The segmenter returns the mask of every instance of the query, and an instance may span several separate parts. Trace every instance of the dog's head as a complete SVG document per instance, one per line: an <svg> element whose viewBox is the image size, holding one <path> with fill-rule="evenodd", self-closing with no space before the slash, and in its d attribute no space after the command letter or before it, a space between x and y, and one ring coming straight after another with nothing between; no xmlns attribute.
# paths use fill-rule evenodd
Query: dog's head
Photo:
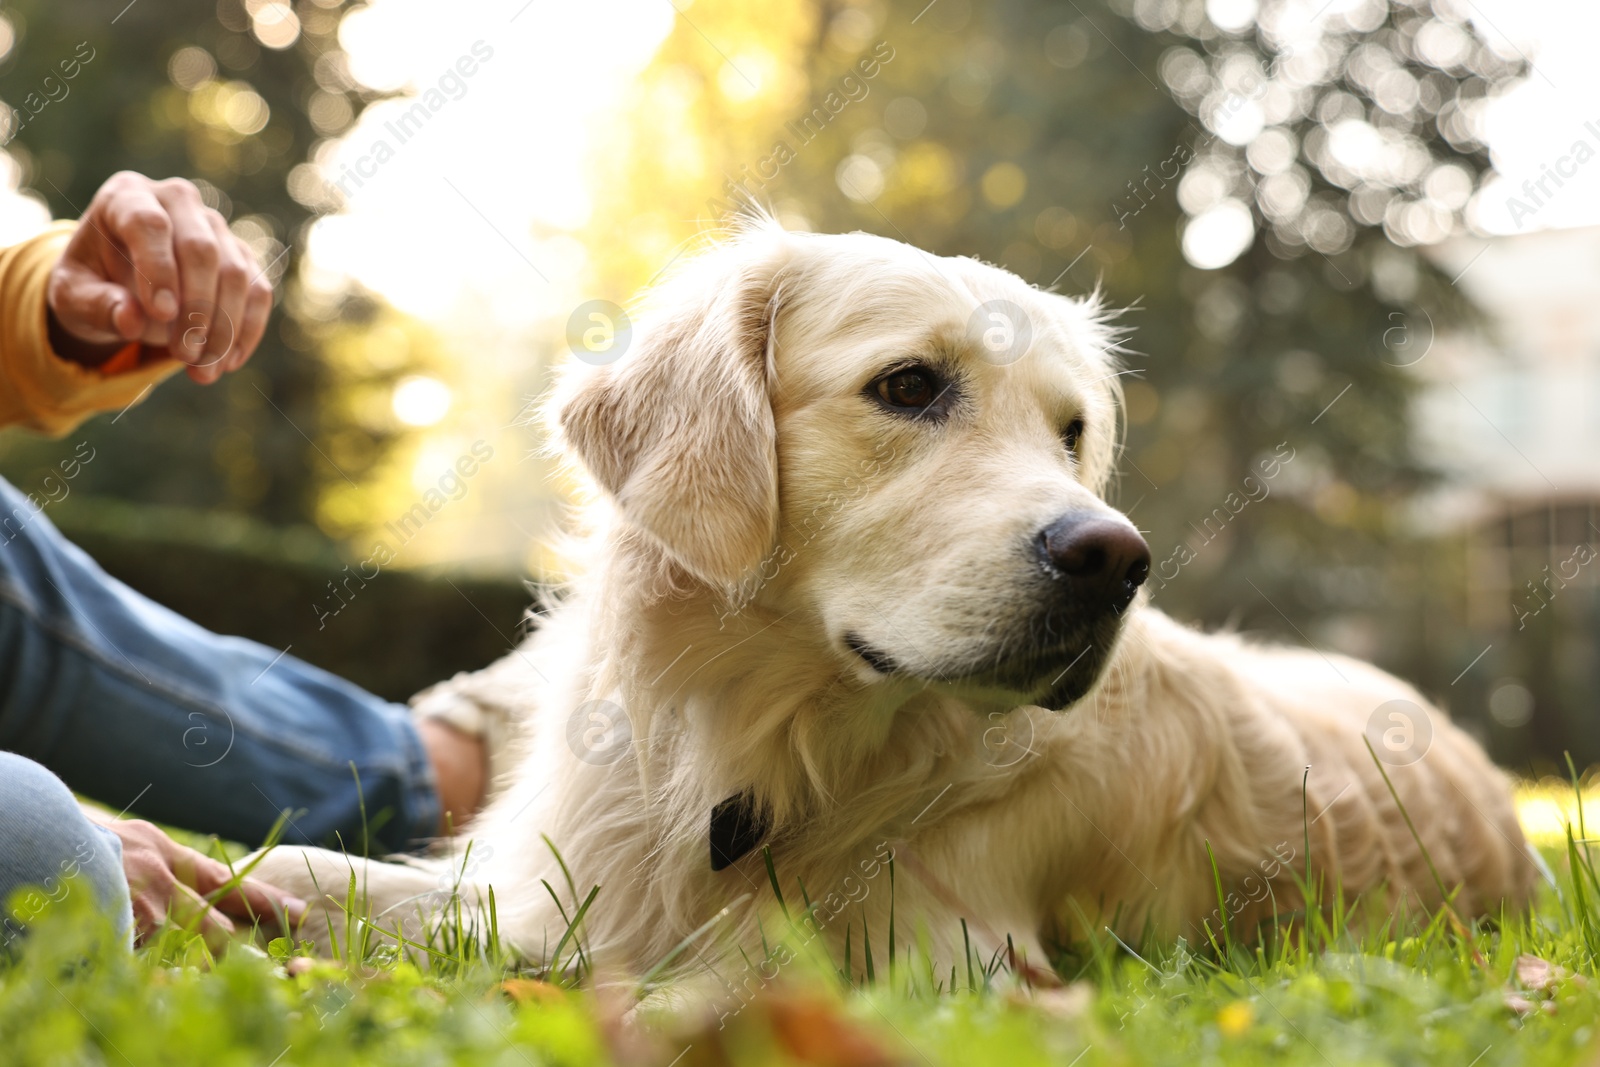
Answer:
<svg viewBox="0 0 1600 1067"><path fill-rule="evenodd" d="M763 223L698 258L655 292L632 351L613 367L576 369L557 405L561 436L631 525L660 547L684 573L725 599L725 611L749 611L803 625L863 684L910 680L953 685L970 697L1065 707L1087 691L1101 671L1149 566L1148 548L1130 522L1101 499L1116 449L1118 404L1112 337L1091 305L1038 290L1003 270L968 259L941 258L881 237L790 234Z"/></svg>

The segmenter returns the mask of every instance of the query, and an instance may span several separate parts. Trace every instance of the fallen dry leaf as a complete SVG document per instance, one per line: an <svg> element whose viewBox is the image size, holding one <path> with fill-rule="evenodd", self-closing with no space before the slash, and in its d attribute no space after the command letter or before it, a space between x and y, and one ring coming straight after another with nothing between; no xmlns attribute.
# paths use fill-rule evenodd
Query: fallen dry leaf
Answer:
<svg viewBox="0 0 1600 1067"><path fill-rule="evenodd" d="M806 997L774 997L766 1002L765 1009L774 1034L785 1049L799 1062L824 1067L886 1067L899 1061L865 1030L844 1016L837 1006L825 1000Z"/></svg>
<svg viewBox="0 0 1600 1067"><path fill-rule="evenodd" d="M499 988L514 1001L519 1004L533 1003L554 1003L565 999L565 993L559 987L541 980L514 977L502 980Z"/></svg>

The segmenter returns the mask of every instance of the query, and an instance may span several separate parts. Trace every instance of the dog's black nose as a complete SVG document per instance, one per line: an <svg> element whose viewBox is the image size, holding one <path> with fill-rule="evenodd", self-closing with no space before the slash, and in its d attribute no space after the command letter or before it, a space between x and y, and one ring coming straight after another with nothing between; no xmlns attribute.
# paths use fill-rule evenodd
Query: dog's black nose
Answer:
<svg viewBox="0 0 1600 1067"><path fill-rule="evenodd" d="M1039 536L1039 550L1046 567L1054 574L1070 583L1075 597L1081 597L1083 602L1108 607L1119 612L1129 604L1149 573L1150 557L1148 545L1132 525L1119 517L1079 512L1065 515L1044 529Z"/></svg>

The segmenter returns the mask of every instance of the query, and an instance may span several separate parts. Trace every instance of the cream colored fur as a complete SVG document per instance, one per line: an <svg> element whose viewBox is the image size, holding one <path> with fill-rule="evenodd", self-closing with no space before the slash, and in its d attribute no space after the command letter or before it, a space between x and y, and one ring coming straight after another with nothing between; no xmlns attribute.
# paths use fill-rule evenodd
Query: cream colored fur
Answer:
<svg viewBox="0 0 1600 1067"><path fill-rule="evenodd" d="M816 924L836 946L850 925L859 969L865 920L882 969L891 896L882 858L896 855L893 901L902 949L919 930L945 970L962 955L962 917L986 959L1010 937L1021 957L1040 965L1046 944L1113 921L1123 937L1188 935L1218 908L1206 844L1215 852L1236 930L1299 903L1289 875L1305 864L1302 777L1307 767L1312 877L1332 876L1346 891L1438 903L1436 885L1362 741L1371 714L1396 698L1428 708L1434 741L1421 762L1386 768L1460 913L1471 916L1525 901L1533 874L1505 780L1478 746L1409 686L1359 661L1197 633L1137 600L1121 631L1075 644L1034 622L1040 566L1030 551L1042 526L1071 509L1116 515L1101 499L1116 455L1118 397L1113 339L1093 306L1036 290L1005 271L968 259L938 258L881 237L793 235L760 223L702 255L657 290L639 321L634 349L612 367L571 366L552 404L560 445L594 489L581 511L583 568L525 645L482 676L488 700L518 693L526 711L525 749L501 795L468 829L481 862L468 881L495 887L502 936L536 960L567 926L540 880L568 892L544 834L562 851L580 895L602 886L583 927L588 952L611 967L643 972L724 908L730 910L696 950L706 962L738 945L758 957L757 916L773 906L759 849L720 873L708 864L708 817L719 800L748 790L771 817L770 854L792 904L802 881L828 921ZM933 359L963 380L957 410L937 426L888 414L865 391L889 367ZM985 358L967 326L976 308L999 298L1026 309L1033 343L1014 363ZM574 712L595 699L625 708L633 740L615 763L586 762L572 745ZM349 868L341 856L278 848L258 874L311 894L309 869L341 900ZM379 910L436 897L437 872L372 863L364 881ZM846 646L847 633L892 657L899 670L884 676ZM1075 416L1086 426L1075 456L1062 446L1062 428Z"/></svg>

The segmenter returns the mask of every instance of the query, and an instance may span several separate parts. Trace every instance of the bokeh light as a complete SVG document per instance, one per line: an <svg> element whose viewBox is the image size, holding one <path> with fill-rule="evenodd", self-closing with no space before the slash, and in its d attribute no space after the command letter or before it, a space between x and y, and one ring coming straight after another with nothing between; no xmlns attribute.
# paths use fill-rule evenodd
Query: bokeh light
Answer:
<svg viewBox="0 0 1600 1067"><path fill-rule="evenodd" d="M1190 220L1185 227L1182 240L1182 250L1185 258L1196 267L1209 270L1227 266L1249 248L1254 239L1255 229L1250 210L1242 202L1230 198L1221 201Z"/></svg>
<svg viewBox="0 0 1600 1067"><path fill-rule="evenodd" d="M441 380L423 376L408 376L397 383L392 396L392 408L396 418L406 425L418 427L432 426L441 421L451 408L452 392Z"/></svg>

